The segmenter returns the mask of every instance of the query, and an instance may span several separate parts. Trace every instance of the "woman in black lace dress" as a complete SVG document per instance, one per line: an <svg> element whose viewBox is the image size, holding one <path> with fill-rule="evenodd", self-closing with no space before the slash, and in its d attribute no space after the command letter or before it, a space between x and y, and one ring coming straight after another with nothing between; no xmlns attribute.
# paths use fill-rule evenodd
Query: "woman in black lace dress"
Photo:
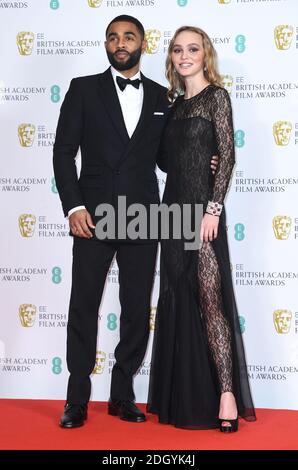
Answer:
<svg viewBox="0 0 298 470"><path fill-rule="evenodd" d="M170 83L169 96L173 103L162 143L160 167L168 173L163 202L167 204L203 204L204 212L200 233L202 244L198 250L184 250L184 240L170 239L161 241L161 282L157 313L147 411L158 414L160 422L192 429L218 428L225 433L238 430L238 415L250 421L256 419L249 388L244 351L232 284L226 230L225 210L223 205L234 164L234 140L231 105L227 91L220 86L220 77L216 68L216 54L209 37L202 30L192 27L183 27L177 30L169 46L167 62L167 77ZM213 154L219 155L218 169L214 177L210 168L210 161ZM181 95L175 100L177 92Z"/></svg>

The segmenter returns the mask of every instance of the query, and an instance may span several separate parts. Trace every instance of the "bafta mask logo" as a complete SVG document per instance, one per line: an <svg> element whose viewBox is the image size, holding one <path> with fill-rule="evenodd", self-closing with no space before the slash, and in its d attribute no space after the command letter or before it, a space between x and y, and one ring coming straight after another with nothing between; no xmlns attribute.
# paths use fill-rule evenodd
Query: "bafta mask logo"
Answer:
<svg viewBox="0 0 298 470"><path fill-rule="evenodd" d="M33 214L21 214L19 217L19 226L20 232L22 237L28 238L33 236L35 228L36 218Z"/></svg>
<svg viewBox="0 0 298 470"><path fill-rule="evenodd" d="M31 327L34 325L36 317L36 306L32 304L21 304L19 307L19 316L21 324L24 327Z"/></svg>
<svg viewBox="0 0 298 470"><path fill-rule="evenodd" d="M154 331L155 329L156 312L156 307L151 307L150 318L149 323L150 327L150 331Z"/></svg>
<svg viewBox="0 0 298 470"><path fill-rule="evenodd" d="M23 123L18 126L18 135L21 147L31 147L34 141L35 131L35 127L33 124L27 123Z"/></svg>
<svg viewBox="0 0 298 470"><path fill-rule="evenodd" d="M292 127L292 126L291 122L287 121L278 121L273 124L273 132L275 143L280 146L287 146L289 143L291 135Z"/></svg>
<svg viewBox="0 0 298 470"><path fill-rule="evenodd" d="M96 356L95 365L92 374L101 374L103 373L106 359L106 353L102 351L98 351L96 352Z"/></svg>
<svg viewBox="0 0 298 470"><path fill-rule="evenodd" d="M287 240L289 236L291 230L291 226L292 222L290 217L288 216L282 215L278 215L273 218L273 228L276 239L281 240Z"/></svg>
<svg viewBox="0 0 298 470"><path fill-rule="evenodd" d="M277 333L282 334L290 333L289 332L291 327L292 313L290 310L282 309L278 309L273 312L273 320L275 328Z"/></svg>
<svg viewBox="0 0 298 470"><path fill-rule="evenodd" d="M17 34L17 44L20 55L26 56L31 55L32 51L33 51L34 41L34 34L35 33L22 31Z"/></svg>
<svg viewBox="0 0 298 470"><path fill-rule="evenodd" d="M222 4L226 4L230 3L231 0L218 0L218 3Z"/></svg>
<svg viewBox="0 0 298 470"><path fill-rule="evenodd" d="M290 25L277 25L274 30L274 34L275 42L277 49L282 50L287 50L290 48L293 36L294 31L292 26Z"/></svg>
<svg viewBox="0 0 298 470"><path fill-rule="evenodd" d="M159 30L155 29L147 29L145 33L145 40L147 41L146 52L149 54L154 54L158 52L160 39L161 37L161 33Z"/></svg>
<svg viewBox="0 0 298 470"><path fill-rule="evenodd" d="M88 3L89 7L93 8L97 8L101 6L103 1L104 0L88 0Z"/></svg>
<svg viewBox="0 0 298 470"><path fill-rule="evenodd" d="M223 75L222 78L222 84L223 86L228 92L230 94L232 93L233 81L233 77L230 75Z"/></svg>

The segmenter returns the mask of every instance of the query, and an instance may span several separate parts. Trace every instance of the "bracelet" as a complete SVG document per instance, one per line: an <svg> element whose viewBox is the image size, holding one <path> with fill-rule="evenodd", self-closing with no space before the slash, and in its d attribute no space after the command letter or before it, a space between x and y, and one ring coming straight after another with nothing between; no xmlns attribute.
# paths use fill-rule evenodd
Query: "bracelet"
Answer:
<svg viewBox="0 0 298 470"><path fill-rule="evenodd" d="M208 202L206 210L207 213L212 215L219 216L220 216L223 208L223 205L215 202L209 201Z"/></svg>

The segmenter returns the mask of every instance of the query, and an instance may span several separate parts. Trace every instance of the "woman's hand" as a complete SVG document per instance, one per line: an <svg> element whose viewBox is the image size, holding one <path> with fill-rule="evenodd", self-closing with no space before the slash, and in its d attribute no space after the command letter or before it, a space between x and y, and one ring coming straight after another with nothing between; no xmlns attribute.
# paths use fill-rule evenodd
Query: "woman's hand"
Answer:
<svg viewBox="0 0 298 470"><path fill-rule="evenodd" d="M201 241L209 242L217 238L218 232L219 217L206 213L205 214L202 220L200 236Z"/></svg>

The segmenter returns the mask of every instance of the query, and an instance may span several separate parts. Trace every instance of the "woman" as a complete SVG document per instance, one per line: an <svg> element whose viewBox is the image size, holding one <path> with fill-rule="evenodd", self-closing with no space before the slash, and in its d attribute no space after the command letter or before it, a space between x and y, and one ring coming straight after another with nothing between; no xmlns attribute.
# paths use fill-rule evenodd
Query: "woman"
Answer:
<svg viewBox="0 0 298 470"><path fill-rule="evenodd" d="M222 432L235 432L238 428L238 416L251 420L256 420L248 382L244 352L232 284L223 204L234 164L234 139L230 98L225 89L220 86L220 77L216 67L216 53L208 35L199 28L185 26L177 30L169 46L166 75L170 84L169 97L173 104L162 142L160 167L168 173L163 202L167 204L203 204L204 212L200 235L203 245L197 250L184 250L184 240L170 239L161 241L161 283L152 360L148 405L148 411L158 414L160 422L187 428L200 429L219 427ZM219 155L218 169L214 177L210 168L210 159L213 154Z"/></svg>

